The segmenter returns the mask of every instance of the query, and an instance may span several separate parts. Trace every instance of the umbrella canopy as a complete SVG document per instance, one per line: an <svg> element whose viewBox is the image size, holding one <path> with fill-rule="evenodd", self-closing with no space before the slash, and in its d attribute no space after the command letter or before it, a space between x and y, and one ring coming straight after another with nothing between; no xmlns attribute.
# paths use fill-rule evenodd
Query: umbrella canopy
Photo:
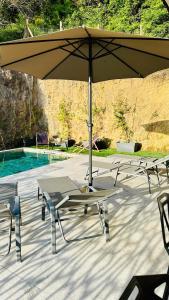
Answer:
<svg viewBox="0 0 169 300"><path fill-rule="evenodd" d="M92 59L92 82L98 82L112 79L129 78L142 78L153 72L169 67L169 40L165 39L139 36L123 33L116 33L99 29L83 28L76 28L46 35L8 42L0 44L0 65L4 68L19 71L33 75L38 78L43 79L66 79L84 81L88 81L88 73L89 59ZM91 51L89 51L89 45L91 45Z"/></svg>
<svg viewBox="0 0 169 300"><path fill-rule="evenodd" d="M169 68L169 39L155 38L134 35L123 33L117 33L98 29L86 28L75 28L73 29L57 32L51 34L3 43L0 44L0 66L3 68L27 73L41 79L66 79L83 81L87 81L89 85L88 101L89 113L88 125L89 133L89 185L92 185L92 83L114 79L131 78L143 78L156 71Z"/></svg>

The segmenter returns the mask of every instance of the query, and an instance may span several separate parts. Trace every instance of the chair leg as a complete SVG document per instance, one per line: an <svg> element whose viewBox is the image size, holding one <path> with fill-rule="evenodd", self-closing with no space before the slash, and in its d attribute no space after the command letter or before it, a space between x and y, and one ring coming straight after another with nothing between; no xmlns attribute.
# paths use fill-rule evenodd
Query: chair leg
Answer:
<svg viewBox="0 0 169 300"><path fill-rule="evenodd" d="M159 188L160 187L160 183L159 172L157 165L156 167L156 172L158 183Z"/></svg>
<svg viewBox="0 0 169 300"><path fill-rule="evenodd" d="M119 169L117 169L117 171L115 179L114 186L116 186L117 180L117 178L120 173L119 174Z"/></svg>
<svg viewBox="0 0 169 300"><path fill-rule="evenodd" d="M163 300L168 300L169 292L169 286L166 284L163 295ZM167 275L169 275L169 268L168 266Z"/></svg>
<svg viewBox="0 0 169 300"><path fill-rule="evenodd" d="M89 167L86 172L85 180L88 178L89 174Z"/></svg>
<svg viewBox="0 0 169 300"><path fill-rule="evenodd" d="M123 292L124 293L120 296L119 300L128 300L132 293L132 290L133 292L135 285L136 287L135 282L135 280L132 279L129 283L128 285ZM139 300L138 296L136 299L135 297L135 300Z"/></svg>
<svg viewBox="0 0 169 300"><path fill-rule="evenodd" d="M86 149L83 147L82 147L78 153L79 154L84 150Z"/></svg>
<svg viewBox="0 0 169 300"><path fill-rule="evenodd" d="M56 222L55 208L54 208L50 210L51 226L51 240L52 250L52 254L55 254L56 252L56 224L55 220Z"/></svg>
<svg viewBox="0 0 169 300"><path fill-rule="evenodd" d="M38 201L40 197L40 188L38 186Z"/></svg>
<svg viewBox="0 0 169 300"><path fill-rule="evenodd" d="M10 223L9 236L8 250L7 255L10 253L11 245L11 241L12 227L12 218L11 216Z"/></svg>
<svg viewBox="0 0 169 300"><path fill-rule="evenodd" d="M169 175L168 166L166 164L166 168L167 178L168 184L169 182Z"/></svg>
<svg viewBox="0 0 169 300"><path fill-rule="evenodd" d="M99 149L96 144L96 142L93 142L93 144L97 151L99 151Z"/></svg>
<svg viewBox="0 0 169 300"><path fill-rule="evenodd" d="M151 180L149 174L147 172L147 176L148 184L149 192L151 195L151 186L150 183L151 185Z"/></svg>
<svg viewBox="0 0 169 300"><path fill-rule="evenodd" d="M16 251L17 261L21 261L21 240L20 225L20 215L17 215L15 218L15 230L16 246Z"/></svg>
<svg viewBox="0 0 169 300"><path fill-rule="evenodd" d="M63 232L63 227L61 221L58 209L57 212L57 220L59 227L63 240L67 243L69 242L65 237L64 230Z"/></svg>
<svg viewBox="0 0 169 300"><path fill-rule="evenodd" d="M42 201L42 209L41 207L42 211L42 221L45 221L45 212L46 206L44 198Z"/></svg>
<svg viewBox="0 0 169 300"><path fill-rule="evenodd" d="M84 215L87 215L88 209L88 204L86 204L84 210Z"/></svg>
<svg viewBox="0 0 169 300"><path fill-rule="evenodd" d="M104 229L103 218L103 210L100 206L98 202L97 205L99 216L100 223L103 234L104 233Z"/></svg>
<svg viewBox="0 0 169 300"><path fill-rule="evenodd" d="M108 241L110 241L109 228L109 224L108 213L108 209L106 201L104 201L103 206L104 210L103 208L104 222L104 231L106 239L106 243Z"/></svg>
<svg viewBox="0 0 169 300"><path fill-rule="evenodd" d="M10 252L11 246L11 242L12 228L12 216L10 219L9 233L8 236L8 241L7 252L4 254L0 254L0 256L7 256Z"/></svg>

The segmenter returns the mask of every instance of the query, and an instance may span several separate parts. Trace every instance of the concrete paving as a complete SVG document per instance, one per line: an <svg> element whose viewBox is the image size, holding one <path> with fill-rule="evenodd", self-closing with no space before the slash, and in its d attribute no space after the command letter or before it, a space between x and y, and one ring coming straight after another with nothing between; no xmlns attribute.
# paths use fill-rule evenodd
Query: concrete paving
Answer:
<svg viewBox="0 0 169 300"><path fill-rule="evenodd" d="M75 242L65 244L61 238L58 229L57 238L57 254L53 255L51 253L49 217L45 222L41 221L41 212L40 203L37 199L37 178L60 176L70 176L79 186L87 184L84 180L86 169L85 163L89 158L85 155L75 155L69 159L46 166L0 179L0 183L5 182L19 181L19 192L21 199L22 216L23 222L21 229L22 239L22 263L16 262L14 237L13 233L11 253L5 258L0 257L0 300L15 299L85 300L117 300L133 275L164 273L167 271L169 259L163 247L158 208L156 198L160 193L169 191L169 187L165 175L160 189L155 183L152 189L152 196L148 192L148 187L144 178L135 178L119 181L118 186L122 189L108 201L109 211L111 242L106 243L101 233L99 221L97 215L81 222L74 221L64 224L65 231L71 231L66 235L70 238L80 238ZM96 186L112 188L114 179L107 174L95 181ZM104 160L98 157L94 159Z"/></svg>

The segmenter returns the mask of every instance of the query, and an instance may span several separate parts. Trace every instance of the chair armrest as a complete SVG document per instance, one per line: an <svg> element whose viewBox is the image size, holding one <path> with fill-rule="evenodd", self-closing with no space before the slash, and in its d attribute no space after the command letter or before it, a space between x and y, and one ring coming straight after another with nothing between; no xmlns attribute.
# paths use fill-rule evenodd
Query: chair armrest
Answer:
<svg viewBox="0 0 169 300"><path fill-rule="evenodd" d="M130 163L123 163L119 165L118 169L120 170L120 168L125 166L132 167L138 167L136 168L141 169L145 170L147 168L143 166Z"/></svg>
<svg viewBox="0 0 169 300"><path fill-rule="evenodd" d="M78 194L70 195L68 200L69 200L70 203L76 203L82 205L89 204L94 204L98 202L101 202L106 200L110 197L114 195L116 192L120 190L119 188L115 189L103 190L94 192L90 192L82 194Z"/></svg>
<svg viewBox="0 0 169 300"><path fill-rule="evenodd" d="M13 216L20 216L20 197L19 196L15 196L14 205L11 210L12 217Z"/></svg>
<svg viewBox="0 0 169 300"><path fill-rule="evenodd" d="M0 218L5 218L3 217L7 218L6 217L8 218L12 216L11 212L8 205L6 205L3 203L1 204L0 205Z"/></svg>
<svg viewBox="0 0 169 300"><path fill-rule="evenodd" d="M67 196L54 205L54 204L50 196L47 192L44 192L45 201L47 206L48 211L50 212L56 209L56 210L63 207L64 209L67 201L68 203L67 207L71 206L71 204L74 205L80 205L93 204L99 202L101 202L107 199L112 196L118 192L122 191L122 189L116 188L113 189L105 190L100 191L83 193L79 194L74 194Z"/></svg>

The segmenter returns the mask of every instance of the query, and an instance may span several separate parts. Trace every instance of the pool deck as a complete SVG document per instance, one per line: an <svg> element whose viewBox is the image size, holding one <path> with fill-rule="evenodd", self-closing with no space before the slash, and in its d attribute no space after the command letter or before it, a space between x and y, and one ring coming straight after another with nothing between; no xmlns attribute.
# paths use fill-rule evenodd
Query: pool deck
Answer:
<svg viewBox="0 0 169 300"><path fill-rule="evenodd" d="M103 236L88 238L67 244L63 242L58 231L57 248L59 253L51 255L49 217L45 222L41 221L41 214L40 203L37 199L37 178L60 176L69 176L80 186L86 184L84 180L86 169L84 163L88 161L88 155L73 155L70 159L0 179L0 183L5 182L19 181L19 194L21 198L22 218L23 224L21 228L22 240L22 263L16 262L14 238L13 240L11 254L4 258L0 257L0 300L22 299L78 300L118 300L122 292L133 275L165 273L167 270L169 259L163 247L158 208L156 198L160 193L169 191L169 187L165 176L160 189L155 184L152 189L152 195L149 195L147 184L143 178L136 178L123 180L117 184L122 189L109 200L109 213L111 241L106 244ZM101 232L97 215L79 224L71 231L71 235L80 237L96 235ZM100 186L112 188L113 179L107 176L100 178L98 183ZM113 159L97 157L93 159L107 161ZM70 228L70 223L65 225L65 229Z"/></svg>

